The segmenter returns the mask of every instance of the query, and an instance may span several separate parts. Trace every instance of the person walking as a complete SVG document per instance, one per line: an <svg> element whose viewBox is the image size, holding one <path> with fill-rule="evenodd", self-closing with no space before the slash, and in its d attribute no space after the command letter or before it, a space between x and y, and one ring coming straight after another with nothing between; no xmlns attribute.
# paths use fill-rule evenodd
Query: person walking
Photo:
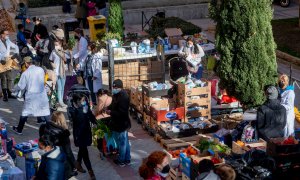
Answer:
<svg viewBox="0 0 300 180"><path fill-rule="evenodd" d="M294 87L291 85L289 85L289 79L287 75L286 74L282 74L279 78L279 82L278 82L280 90L281 100L281 105L283 105L285 107L287 115L287 120L285 129L285 133L284 137L288 137L289 136L294 135L295 114L294 109L295 96Z"/></svg>
<svg viewBox="0 0 300 180"><path fill-rule="evenodd" d="M87 13L88 15L87 8L87 4L86 0L77 0L77 5L75 15L75 19L76 17L80 26L81 21L82 23L82 27L85 29L87 29L88 25L87 27Z"/></svg>
<svg viewBox="0 0 300 180"><path fill-rule="evenodd" d="M45 71L40 67L36 66L31 63L33 63L31 57L25 57L24 62L27 69L25 72L23 72L17 85L15 90L20 90L25 91L25 97L24 106L20 118L18 126L13 126L13 131L21 136L25 123L29 116L37 117L38 123L47 122L49 119L50 111L48 99L46 91L44 84L45 75Z"/></svg>
<svg viewBox="0 0 300 180"><path fill-rule="evenodd" d="M102 62L101 57L102 59L102 53L98 52L95 43L90 43L90 44L88 47L88 55L85 62L84 71L84 78L86 82L86 84L91 93L91 95L92 101L95 106L96 103L96 94L98 91L98 90L102 88Z"/></svg>
<svg viewBox="0 0 300 180"><path fill-rule="evenodd" d="M130 148L128 136L128 131L131 127L131 124L129 116L129 97L127 93L123 88L123 82L119 79L118 79L113 82L113 88L112 92L113 96L112 104L107 108L109 109L105 112L111 116L111 122L108 127L112 130L113 137L116 139L118 147L119 153L119 154L116 160L114 160L114 163L122 167L126 166L124 165L129 165L131 160L130 152Z"/></svg>
<svg viewBox="0 0 300 180"><path fill-rule="evenodd" d="M49 59L54 65L54 69L57 79L56 83L57 87L57 94L58 102L61 107L66 107L66 103L65 105L63 101L64 93L64 89L66 80L65 65L66 61L65 54L62 48L60 41L56 40L54 44L55 46L54 50L51 53Z"/></svg>
<svg viewBox="0 0 300 180"><path fill-rule="evenodd" d="M84 65L86 64L84 63L86 58L88 54L88 43L85 37L84 36L83 30L79 28L78 28L74 30L75 34L75 39L79 40L78 41L76 47L74 49L73 53L73 57L75 60L76 65L76 69L83 78Z"/></svg>
<svg viewBox="0 0 300 180"><path fill-rule="evenodd" d="M92 180L96 179L92 168L87 147L91 145L92 143L92 135L90 123L96 124L96 120L89 107L88 103L85 95L80 93L75 93L72 98L72 108L69 108L69 112L71 116L71 118L73 122L73 132L74 142L75 146L79 148L76 165L77 170L82 173L83 173L87 172L82 168L81 164L83 160L86 167Z"/></svg>
<svg viewBox="0 0 300 180"><path fill-rule="evenodd" d="M0 31L0 61L2 65L5 65L6 63L9 59L10 58L14 59L15 57L16 59L19 54L19 50L18 46L10 41L9 36L9 31L5 29ZM1 84L3 95L3 101L7 102L8 100L8 98L16 98L11 95L11 93L13 82L13 77L12 72L13 71L10 70L0 73Z"/></svg>
<svg viewBox="0 0 300 180"><path fill-rule="evenodd" d="M65 170L65 175L66 179L68 179L74 176L78 175L76 168L75 159L71 148L71 144L69 136L70 136L70 131L68 130L68 126L64 115L62 112L55 111L52 115L51 120L49 123L41 125L39 129L39 136L41 137L45 135L49 135L53 137L55 140L54 145L56 146L60 146L62 150L65 154L66 155Z"/></svg>
<svg viewBox="0 0 300 180"><path fill-rule="evenodd" d="M40 149L46 153L42 155L41 162L35 177L32 179L37 180L46 180L44 179L51 180L65 180L64 169L65 169L64 165L65 159L65 155L62 151L60 147L54 145L53 140L53 138L48 135L46 135L39 138L38 144Z"/></svg>

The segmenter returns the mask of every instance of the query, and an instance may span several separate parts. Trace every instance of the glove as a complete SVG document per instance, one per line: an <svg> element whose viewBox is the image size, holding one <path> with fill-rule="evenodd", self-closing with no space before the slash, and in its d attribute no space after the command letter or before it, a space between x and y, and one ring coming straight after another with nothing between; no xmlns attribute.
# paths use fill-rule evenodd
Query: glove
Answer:
<svg viewBox="0 0 300 180"><path fill-rule="evenodd" d="M1 60L0 62L3 66L4 64L5 66L6 62L5 60Z"/></svg>

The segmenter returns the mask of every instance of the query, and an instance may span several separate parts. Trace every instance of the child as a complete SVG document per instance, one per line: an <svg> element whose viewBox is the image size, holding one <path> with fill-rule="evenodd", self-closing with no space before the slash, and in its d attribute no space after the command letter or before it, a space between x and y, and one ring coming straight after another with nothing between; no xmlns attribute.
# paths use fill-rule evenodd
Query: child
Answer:
<svg viewBox="0 0 300 180"><path fill-rule="evenodd" d="M216 168L215 172L221 179L222 180L235 180L236 178L236 174L234 170L230 165L225 164L223 165L222 165Z"/></svg>
<svg viewBox="0 0 300 180"><path fill-rule="evenodd" d="M213 170L214 170L214 165L212 161L210 160L205 159L199 162L199 166L198 170L199 176L198 175L197 180L220 180L219 176L216 174L215 174Z"/></svg>

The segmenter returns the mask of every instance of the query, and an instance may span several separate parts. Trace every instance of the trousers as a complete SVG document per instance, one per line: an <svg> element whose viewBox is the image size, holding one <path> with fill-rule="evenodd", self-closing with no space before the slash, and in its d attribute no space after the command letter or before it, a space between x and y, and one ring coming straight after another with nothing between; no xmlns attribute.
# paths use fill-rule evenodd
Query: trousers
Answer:
<svg viewBox="0 0 300 180"><path fill-rule="evenodd" d="M2 73L0 73L1 85L2 89L7 89L12 90L13 80L12 75L12 71L10 70Z"/></svg>

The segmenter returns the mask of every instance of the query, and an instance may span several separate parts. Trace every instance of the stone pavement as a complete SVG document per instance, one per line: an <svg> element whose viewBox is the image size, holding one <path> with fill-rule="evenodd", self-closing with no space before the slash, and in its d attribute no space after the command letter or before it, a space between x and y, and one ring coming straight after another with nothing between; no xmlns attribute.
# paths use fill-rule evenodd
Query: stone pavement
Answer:
<svg viewBox="0 0 300 180"><path fill-rule="evenodd" d="M97 148L93 146L89 147L89 153L93 169L95 173L97 179L106 180L117 180L121 179L128 180L139 180L138 169L142 162L142 159L148 156L153 151L162 149L159 144L154 141L152 137L148 135L148 133L141 128L141 125L137 124L135 120L132 120L132 127L130 130L129 137L131 145L131 153L132 161L131 165L121 168L115 165L110 158L106 158L105 160L101 160L98 152ZM0 115L5 121L9 123L8 128L8 133L9 137L14 137L17 143L34 139L38 138L38 127L36 124L36 119L30 117L25 127L22 135L17 135L11 130L11 126L17 124L20 115L22 110L23 102L16 100L11 100L6 103L1 100L0 101ZM24 170L24 160L21 158L17 158L17 166ZM88 179L89 175L86 173L84 174L79 174L75 179ZM75 157L77 156L78 148L74 147L73 141L73 137L71 136L72 147ZM64 109L58 109L64 112L67 111Z"/></svg>

